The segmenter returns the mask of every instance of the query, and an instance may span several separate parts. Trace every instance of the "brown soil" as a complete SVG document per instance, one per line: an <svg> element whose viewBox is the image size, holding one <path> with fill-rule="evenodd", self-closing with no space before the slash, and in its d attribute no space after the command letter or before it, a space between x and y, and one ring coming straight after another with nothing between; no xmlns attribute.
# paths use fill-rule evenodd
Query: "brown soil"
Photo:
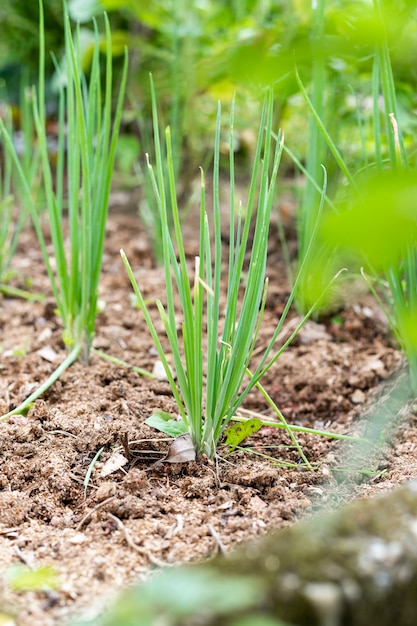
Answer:
<svg viewBox="0 0 417 626"><path fill-rule="evenodd" d="M33 567L50 564L59 572L60 583L56 591L12 593L3 576L0 583L0 605L14 614L16 624L27 626L62 624L73 614L94 615L125 584L144 577L155 567L205 559L272 528L284 526L322 506L333 506L353 496L369 496L417 475L417 423L409 404L394 432L384 432L385 442L378 456L354 464L341 443L307 435L297 437L308 459L319 468L314 472L282 465L299 461L285 434L272 428L261 430L244 444L251 448L213 463L206 460L184 464L155 463L168 448L169 440L143 423L156 408L176 414L175 403L166 382L145 378L93 355L89 366L76 362L25 416L16 416L0 424L2 460L0 474L0 568L3 575L17 561ZM310 321L262 382L290 423L358 435L367 406L374 406L376 391L402 363L400 353L393 347L384 319L369 297L341 312L338 319L327 318L319 324ZM131 286L119 258L119 248L124 247L147 299L164 298L164 274L151 263L151 256L137 216L113 210L109 220L100 296L106 303L98 318L94 347L151 372L157 358L140 312L131 306ZM12 409L49 375L66 354L51 296L43 303L3 297L0 308L0 414ZM271 336L289 292L276 238L272 235L269 265L270 292L259 344ZM29 277L32 290L51 294L35 237L30 229L24 232L13 266L19 272L13 284L22 288ZM124 465L105 476L108 460L126 452L121 443L127 438L132 457ZM263 398L253 392L244 407L273 419ZM92 459L102 449L85 492L84 483ZM262 451L264 446L275 446L267 451L276 462L256 456L249 450ZM57 359L51 363L43 349L51 348ZM192 259L196 244L190 235L188 249ZM355 473L335 471L341 464Z"/></svg>

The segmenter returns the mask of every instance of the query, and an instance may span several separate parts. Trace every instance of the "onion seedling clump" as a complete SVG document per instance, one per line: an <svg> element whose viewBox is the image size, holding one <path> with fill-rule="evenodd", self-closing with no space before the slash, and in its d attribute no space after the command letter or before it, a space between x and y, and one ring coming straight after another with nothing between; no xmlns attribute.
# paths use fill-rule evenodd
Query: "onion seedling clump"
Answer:
<svg viewBox="0 0 417 626"><path fill-rule="evenodd" d="M127 77L127 55L126 51L119 92L114 104L112 84L112 39L108 17L104 15L105 35L102 39L95 22L90 71L88 77L84 72L78 30L72 35L68 14L65 14L65 52L63 62L57 69L59 88L58 139L56 163L51 166L46 125L45 88L45 38L42 3L40 2L40 65L38 90L33 99L33 116L41 164L44 190L53 254L51 261L41 223L39 208L33 199L29 181L10 134L0 118L0 128L6 148L16 168L38 238L57 308L63 327L63 339L69 351L67 358L45 383L11 413L19 413L38 397L79 357L88 362L93 337L98 306L98 285L101 269L111 181ZM101 51L105 52L105 68L102 72Z"/></svg>
<svg viewBox="0 0 417 626"><path fill-rule="evenodd" d="M262 111L257 144L247 202L244 208L235 196L233 140L234 136L233 105L230 119L229 134L230 175L229 250L227 259L223 258L222 245L219 179L220 143L220 104L218 111L214 152L213 187L212 240L206 207L205 176L201 170L199 253L194 262L194 276L190 278L178 208L170 128L166 129L164 143L160 136L155 92L151 78L156 165L155 170L148 160L149 173L161 216L164 266L166 289L166 305L159 298L156 303L172 353L173 367L172 371L148 308L125 254L121 251L123 260L179 409L180 422L169 420L166 415L152 415L146 422L173 435L188 433L196 454L206 454L210 459L215 456L218 444L230 422L250 391L256 386L267 396L259 381L297 333L312 311L306 315L282 347L273 353L274 347L294 297L297 279L273 336L257 363L252 366L252 358L261 324L267 296L266 263L271 209L274 203L276 182L283 146L282 134L273 135L273 90L267 91ZM271 405L307 464L304 456L283 416L271 401ZM227 281L226 305L222 316L220 302L222 281ZM172 215L174 226L172 236L168 216ZM175 303L177 297L179 302L179 314ZM249 236L253 227L253 241ZM178 329L178 315L182 325ZM168 182L164 177L167 170Z"/></svg>

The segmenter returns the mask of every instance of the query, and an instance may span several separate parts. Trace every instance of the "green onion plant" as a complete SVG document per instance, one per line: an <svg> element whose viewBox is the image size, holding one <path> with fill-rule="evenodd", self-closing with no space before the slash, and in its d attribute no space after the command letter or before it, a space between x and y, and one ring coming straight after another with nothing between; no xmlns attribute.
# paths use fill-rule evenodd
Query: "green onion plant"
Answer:
<svg viewBox="0 0 417 626"><path fill-rule="evenodd" d="M103 48L96 23L91 68L89 78L83 74L77 35L72 36L68 14L65 15L65 62L60 74L58 151L54 171L49 158L46 128L44 67L45 63L45 39L42 2L40 2L40 70L37 96L33 100L33 113L37 139L41 156L42 172L55 269L50 260L37 206L32 198L30 186L10 135L0 119L0 129L19 176L22 187L26 195L63 328L63 338L69 350L68 357L46 383L26 400L26 404L34 400L75 360L81 356L88 363L97 312L98 282L100 276L111 180L127 75L127 51L120 86L115 105L113 101L112 77L111 33L108 18L104 15L105 34L104 49L106 56L103 87L101 72L100 53ZM68 229L64 217L66 209L68 216ZM19 407L13 412L19 412L23 407Z"/></svg>
<svg viewBox="0 0 417 626"><path fill-rule="evenodd" d="M306 158L306 179L305 188L296 218L298 246L298 260L303 259L310 248L313 235L317 225L321 194L321 190L316 183L321 179L326 146L323 137L312 115L308 121L308 136ZM311 75L312 92L311 97L314 108L322 119L325 119L326 77L326 62L323 54L314 54L312 61ZM312 43L315 48L321 48L324 31L325 0L318 0L312 7L311 28ZM297 305L300 311L305 311L308 306L308 299L304 302L304 297L308 292L307 288L310 276L306 275L301 283L297 298Z"/></svg>
<svg viewBox="0 0 417 626"><path fill-rule="evenodd" d="M146 232L147 239L150 245L156 265L163 266L163 254L161 217L158 204L155 199L150 178L147 174L146 162L137 161L134 168L137 181L143 192L143 196L140 200L138 210L139 216ZM145 148L147 155L153 145L152 128L149 124L149 120L145 120L139 102L135 101L134 106L135 115L142 144ZM170 229L173 227L172 218L169 205L167 208L168 214L167 216ZM168 179L165 164L164 180ZM174 162L178 162L174 149ZM175 124L169 124L176 128ZM170 192L167 188L166 192Z"/></svg>
<svg viewBox="0 0 417 626"><path fill-rule="evenodd" d="M396 180L391 187L389 195L393 196L393 204L399 209L391 228L396 229L396 221L401 219L401 212L405 211L414 223L403 239L402 255L396 263L388 262L384 268L384 275L373 273L374 282L367 277L367 282L386 314L389 323L409 363L411 387L417 394L417 332L416 327L417 311L417 223L415 212L417 197L417 186L416 171L410 168L401 130L398 123L399 117L395 85L390 59L389 48L385 36L376 49L373 82L373 98L376 124L374 124L375 152L375 165L380 178L384 179L386 166L380 144L381 131L377 109L380 93L382 93L385 107L385 135L387 139L389 164ZM374 6L379 22L383 23L381 0L374 0ZM382 250L383 258L386 253Z"/></svg>
<svg viewBox="0 0 417 626"><path fill-rule="evenodd" d="M11 258L12 258L17 244L19 232L18 222L14 222L15 202L12 187L13 162L7 150L3 150L3 163L0 163L0 288L3 292L7 287ZM11 125L9 120L7 120L10 116L6 110L6 125L10 129Z"/></svg>
<svg viewBox="0 0 417 626"><path fill-rule="evenodd" d="M191 280L179 218L170 129L166 129L165 138L166 156L163 151L159 128L155 93L151 79L156 163L156 169L149 162L149 172L161 215L166 291L166 305L158 299L156 304L165 329L173 359L174 373L171 369L159 336L126 256L121 250L122 257L153 340L163 365L180 413L180 422L176 424L175 433L188 432L196 453L213 458L223 433L250 391L256 386L270 400L260 384L261 378L285 349L311 313L312 308L282 347L276 350L275 344L294 298L294 288L267 347L257 363L250 368L266 302L268 282L265 277L270 216L275 194L275 186L283 145L283 137L278 133L277 141L273 140L273 90L268 90L263 107L257 145L246 207L236 203L234 182L233 123L233 106L230 121L230 179L229 252L226 260L222 252L219 180L220 140L220 104L218 111L214 152L213 187L212 243L205 197L205 176L201 170L199 254L195 259L193 276ZM308 464L293 432L271 400L270 405L275 411L304 460ZM221 287L223 277L227 279L226 305L222 319ZM167 161L169 197L165 195L164 156ZM170 202L174 226L171 236L167 208ZM254 228L253 243L249 245L249 233ZM182 324L178 329L178 301ZM154 426L157 422L152 417L147 421ZM224 276L224 263L227 268Z"/></svg>
<svg viewBox="0 0 417 626"><path fill-rule="evenodd" d="M415 168L410 166L401 130L400 118L381 1L374 0L374 16L379 28L380 35L375 44L372 79L374 156L364 155L363 160L367 165L356 173L352 172L326 128L318 112L300 83L302 91L318 129L340 168L348 185L343 201L335 202L336 208L325 215L320 230L318 245L334 251L332 263L345 262L347 255L357 268L358 255L362 265L361 272L385 313L392 330L409 363L412 390L417 393L417 333L415 329L417 313L417 223L415 212L417 197L417 181ZM323 267L310 265L311 275L322 274ZM341 262L340 251L345 260ZM381 112L381 98L384 106Z"/></svg>
<svg viewBox="0 0 417 626"><path fill-rule="evenodd" d="M29 299L33 298L39 299L41 294L32 294L24 290L12 286L8 283L14 274L11 264L18 242L21 230L27 221L28 211L28 204L26 196L21 187L12 155L2 144L2 160L0 164L0 291L5 294ZM19 106L21 131L17 133L12 121L12 107L5 104L2 122L9 136L12 137L17 151L21 157L21 162L26 180L30 181L31 192L36 195L39 184L39 152L34 141L34 135L31 91L25 84L22 78ZM4 144L2 140L0 134L0 143Z"/></svg>

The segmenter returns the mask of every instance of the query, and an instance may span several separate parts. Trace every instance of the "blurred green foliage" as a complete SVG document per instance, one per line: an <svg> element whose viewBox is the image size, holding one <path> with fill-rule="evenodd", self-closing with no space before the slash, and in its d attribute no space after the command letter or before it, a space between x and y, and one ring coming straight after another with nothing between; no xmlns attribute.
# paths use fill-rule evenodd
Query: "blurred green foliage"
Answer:
<svg viewBox="0 0 417 626"><path fill-rule="evenodd" d="M84 22L104 9L110 13L114 28L125 34L131 58L129 92L140 115L143 152L153 150L147 141L149 135L150 103L147 75L152 71L161 107L162 126L169 124L173 129L174 152L180 157L183 177L188 178L195 172L196 164L207 164L207 150L214 132L216 100L221 99L225 118L229 115L228 104L236 92L236 148L246 165L245 157L254 147L253 132L265 86L273 83L275 91L276 126L283 126L287 144L304 160L306 156L306 137L308 133L308 111L299 93L294 70L296 65L307 89L313 79L314 63L321 60L327 73L327 85L322 95L323 104L332 137L346 145L345 157L357 165L362 152L360 136L352 131L357 122L357 102L363 103L364 126L368 125L372 112L366 110L366 97L370 92L374 48L388 38L398 91L403 132L411 137L417 126L411 112L417 104L416 90L417 68L409 52L417 41L416 6L411 0L385 0L382 4L387 33L381 22L376 19L371 0L325 0L321 38L314 37L314 13L312 0L244 0L225 3L221 0L155 0L148 4L135 0L69 0L69 9L74 20ZM338 171L330 155L322 157L328 170L330 185L338 185Z"/></svg>
<svg viewBox="0 0 417 626"><path fill-rule="evenodd" d="M417 393L417 196L417 173L416 169L396 170L387 169L364 177L356 192L351 190L350 197L341 204L337 213L328 213L321 224L317 244L318 248L332 250L332 271L344 264L352 271L361 271L386 316L391 329L409 364L412 390ZM312 267L312 274L318 283L318 275L331 271L330 264Z"/></svg>
<svg viewBox="0 0 417 626"><path fill-rule="evenodd" d="M265 593L262 583L256 576L246 577L230 574L219 575L218 571L189 567L164 570L140 587L135 587L125 592L119 600L103 618L97 620L76 622L76 626L147 626L159 624L166 626L180 626L184 624L210 624L214 623L232 626L290 626L277 618L255 611L247 611L258 604Z"/></svg>
<svg viewBox="0 0 417 626"><path fill-rule="evenodd" d="M41 591L59 589L61 584L57 571L52 566L43 566L33 569L21 564L15 564L6 569L4 576L7 586L14 591Z"/></svg>
<svg viewBox="0 0 417 626"><path fill-rule="evenodd" d="M360 267L364 267L365 271L380 272L387 271L390 266L399 264L406 254L407 249L417 240L417 173L413 171L386 171L364 177L357 192L351 192L350 196L339 208L337 213L327 213L320 230L320 240L317 245L335 244L343 249L345 258L347 256Z"/></svg>
<svg viewBox="0 0 417 626"><path fill-rule="evenodd" d="M26 78L29 84L37 80L39 69L39 6L37 0L29 2L25 0L3 0L0 4L0 94L5 91L12 102L17 104L19 100L22 74ZM46 49L58 55L63 47L63 9L61 0L48 0L44 2ZM46 62L46 71L50 76L54 70L53 61L49 53Z"/></svg>
<svg viewBox="0 0 417 626"><path fill-rule="evenodd" d="M323 34L319 41L313 37L313 12L311 0L236 0L226 3L221 0L155 0L146 3L139 0L67 0L72 20L82 23L83 30L91 29L91 18L107 11L111 20L114 55L121 55L126 43L130 51L129 92L141 119L142 152L152 150L146 143L149 127L143 129L150 119L149 72L153 74L162 111L162 126L169 124L174 128L173 137L177 154L194 168L200 163L205 164L207 148L211 143L215 124L216 99L222 99L225 120L229 113L227 105L236 91L236 149L244 155L253 148L254 139L251 133L258 115L264 87L272 82L275 86L277 126L281 123L285 131L287 143L303 158L308 114L306 107L296 96L299 92L294 73L295 62L305 85L309 84L314 59L324 58L330 86L323 95L325 106L329 112L333 131L345 141L351 140L349 129L355 120L355 107L350 106L352 91L360 97L366 95L371 73L373 49L384 34L376 20L369 0L326 0ZM388 37L405 124L402 130L415 130L416 121L410 113L416 101L417 66L410 51L414 49L417 41L416 2L409 0L384 0L383 6L389 28ZM38 3L21 0L4 0L0 6L1 50L0 76L7 81L8 91L14 91L20 67L37 68L37 41ZM61 0L44 0L46 32L46 48L59 56L62 45L63 10ZM127 116L126 129L137 132L131 117ZM47 72L54 72L52 60L47 57ZM359 145L359 139L354 139L352 151ZM184 168L184 176L189 176L189 169Z"/></svg>

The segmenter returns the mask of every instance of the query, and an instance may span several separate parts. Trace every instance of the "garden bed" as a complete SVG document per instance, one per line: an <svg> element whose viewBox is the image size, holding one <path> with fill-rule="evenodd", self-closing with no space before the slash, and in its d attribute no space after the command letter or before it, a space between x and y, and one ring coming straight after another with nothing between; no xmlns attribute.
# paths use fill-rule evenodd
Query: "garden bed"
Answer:
<svg viewBox="0 0 417 626"><path fill-rule="evenodd" d="M176 415L175 401L166 382L145 377L93 354L89 366L77 361L25 416L15 416L0 424L2 459L0 478L0 569L3 574L16 561L35 567L50 564L59 572L58 589L46 592L11 592L3 578L0 588L1 604L15 614L16 624L36 626L63 624L74 614L94 614L125 584L147 576L156 567L203 560L273 528L285 526L323 506L334 506L354 496L368 497L416 475L417 423L411 409L403 415L395 432L385 431L381 455L364 465L350 464L341 442L304 434L297 437L309 461L317 466L315 473L299 467L285 467L283 463L298 464L298 455L283 432L265 427L243 444L252 449L228 455L222 449L217 463L202 460L186 464L170 464L162 461L171 441L143 423L156 408ZM401 354L394 347L382 315L370 296L364 296L331 318L309 323L269 372L262 382L290 424L360 436L362 416L375 401L377 391L402 364ZM145 297L151 301L164 295L164 273L153 265L150 250L136 214L113 206L109 217L100 296L105 305L97 320L94 348L151 372L158 358L140 311L132 306L130 281L122 265L118 249L124 248ZM0 412L4 413L18 405L49 375L66 354L51 296L39 303L4 297L0 307ZM272 334L289 293L277 235L271 234L268 273L270 281L269 295L259 341L266 343ZM30 228L23 232L13 266L18 272L13 285L23 288L26 277L31 279L31 292L51 293L35 236ZM259 393L251 393L244 408L269 416L268 407ZM192 260L198 248L195 225L188 219L187 252ZM118 452L128 458L126 464L105 476L108 460ZM83 482L98 450L102 449L86 489ZM266 450L276 461L253 454Z"/></svg>

